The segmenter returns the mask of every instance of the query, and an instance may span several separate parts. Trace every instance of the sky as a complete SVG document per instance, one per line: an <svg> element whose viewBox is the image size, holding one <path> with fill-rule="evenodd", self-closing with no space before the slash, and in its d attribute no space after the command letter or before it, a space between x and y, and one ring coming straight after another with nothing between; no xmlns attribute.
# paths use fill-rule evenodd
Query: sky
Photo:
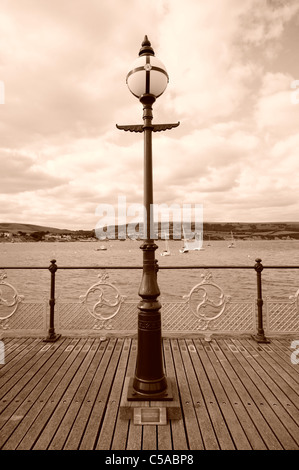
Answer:
<svg viewBox="0 0 299 470"><path fill-rule="evenodd" d="M142 124L142 105L130 92L126 84L126 75L138 55L144 36L148 36L157 57L166 67L169 77L168 87L153 105L154 123L181 123L178 128L153 134L154 203L158 205L202 205L204 222L272 222L299 221L299 63L298 59L299 19L299 2L295 0L160 0L2 0L0 22L0 134L0 222L28 223L60 228L90 230L101 224L103 205L112 207L117 218L119 211L119 200L125 201L125 212L131 215L135 205L143 203L143 134L119 131L115 125Z"/></svg>

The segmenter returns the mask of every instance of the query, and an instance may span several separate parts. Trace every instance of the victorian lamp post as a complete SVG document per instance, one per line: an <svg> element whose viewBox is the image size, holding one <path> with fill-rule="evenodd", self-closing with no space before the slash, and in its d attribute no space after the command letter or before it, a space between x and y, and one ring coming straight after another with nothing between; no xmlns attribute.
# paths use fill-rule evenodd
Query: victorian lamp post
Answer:
<svg viewBox="0 0 299 470"><path fill-rule="evenodd" d="M164 372L162 350L161 305L158 299L160 293L157 281L158 264L155 258L156 245L153 238L153 187L152 162L152 132L162 131L176 127L180 123L155 125L151 123L153 118L152 105L165 90L169 79L165 67L156 57L147 36L145 36L138 58L133 64L127 76L126 80L129 90L143 104L143 125L133 125L117 126L117 128L126 131L144 133L144 241L140 248L143 253L143 274L138 294L141 298L138 307L138 340L135 376L130 379L127 400L172 400L171 385Z"/></svg>

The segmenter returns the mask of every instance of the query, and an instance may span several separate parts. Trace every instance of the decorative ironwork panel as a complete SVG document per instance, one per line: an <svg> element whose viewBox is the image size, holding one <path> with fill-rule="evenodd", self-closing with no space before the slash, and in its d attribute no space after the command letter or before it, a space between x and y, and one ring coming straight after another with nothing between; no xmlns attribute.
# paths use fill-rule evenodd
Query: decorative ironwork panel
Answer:
<svg viewBox="0 0 299 470"><path fill-rule="evenodd" d="M200 329L204 330L209 328L210 324L219 318L225 311L227 302L230 300L230 297L225 295L220 287L213 282L212 274L209 271L206 275L202 275L202 281L192 288L188 296L185 296L189 304L190 309L198 320Z"/></svg>
<svg viewBox="0 0 299 470"><path fill-rule="evenodd" d="M74 332L74 331L90 333L100 331L123 331L135 329L134 314L127 315L128 308L124 306L125 299L114 285L108 282L109 275L104 272L98 276L99 281L90 287L85 294L79 297L81 303L58 303L58 329L62 332ZM136 306L134 303L134 308L136 312ZM122 308L122 314L119 313Z"/></svg>
<svg viewBox="0 0 299 470"><path fill-rule="evenodd" d="M19 306L17 310L14 314L8 318L4 319L0 319L0 329L5 331L6 335L8 332L10 336L14 334L21 335L23 334L26 335L30 334L35 335L44 335L46 331L46 320L47 306L45 302L35 303L26 302L22 302Z"/></svg>
<svg viewBox="0 0 299 470"><path fill-rule="evenodd" d="M254 312L255 310L253 302L239 303L231 301L231 297L225 294L220 286L215 283L211 271L202 276L202 281L191 289L190 293L185 298L189 305L190 310L197 320L196 329L203 331L211 331L225 332L229 331L246 332L254 332Z"/></svg>
<svg viewBox="0 0 299 470"><path fill-rule="evenodd" d="M265 303L265 308L267 315L267 319L266 326L265 330L269 333L277 333L284 332L293 333L299 331L299 288L295 294L289 297L290 302L274 301L268 298Z"/></svg>
<svg viewBox="0 0 299 470"><path fill-rule="evenodd" d="M107 323L115 317L119 311L125 299L114 285L108 282L109 275L106 273L98 274L99 281L88 289L85 295L80 296L80 300L84 303L88 312L98 321Z"/></svg>
<svg viewBox="0 0 299 470"><path fill-rule="evenodd" d="M6 281L8 275L4 272L0 272L0 321L2 322L12 317L17 310L20 304L23 300L25 296L19 295L15 287Z"/></svg>
<svg viewBox="0 0 299 470"><path fill-rule="evenodd" d="M181 302L162 302L162 332L166 334L168 332L186 332L191 333L202 332L208 336L215 332L220 333L255 333L257 329L256 300L244 302L234 302L229 296L225 295L221 287L214 282L212 275L209 271L197 285L192 288L188 295L184 296ZM99 276L99 281L95 284L80 298L81 302L71 304L58 302L56 306L58 315L58 328L61 334L77 332L81 334L89 334L99 332L103 334L110 332L128 334L137 332L138 309L137 302L127 301L113 284L108 282L108 277L105 273ZM299 290L291 297L289 302L265 301L264 310L264 317L265 329L268 333L295 332L299 331Z"/></svg>
<svg viewBox="0 0 299 470"><path fill-rule="evenodd" d="M192 289L182 302L162 302L162 329L163 333L172 332L206 332L210 331L227 332L231 331L240 332L255 332L254 308L253 302L241 303L231 302L229 297L224 295L221 288L213 282L210 272L203 280ZM57 303L58 317L58 329L61 334L79 332L89 334L99 332L103 334L110 332L136 333L138 314L137 302L126 301L125 297L121 295L116 287L108 282L108 275L102 274L99 281L90 288L85 295L80 296L81 303Z"/></svg>
<svg viewBox="0 0 299 470"><path fill-rule="evenodd" d="M120 310L117 311L118 315L111 318L103 318L105 313L103 311L101 317L97 318L89 313L84 303L65 303L59 302L57 304L58 322L57 330L62 333L67 334L74 332L88 333L89 334L99 332L107 332L111 331L116 332L124 332L128 331L133 332L137 330L137 303L122 303Z"/></svg>
<svg viewBox="0 0 299 470"><path fill-rule="evenodd" d="M207 331L211 330L221 332L227 332L231 331L236 332L250 333L255 331L254 324L254 306L253 302L243 303L228 302L226 305L225 315L217 317L216 319L210 319L208 323L200 318L196 317L191 310L188 302L184 303L166 303L162 305L162 323L163 331L186 331L190 332Z"/></svg>

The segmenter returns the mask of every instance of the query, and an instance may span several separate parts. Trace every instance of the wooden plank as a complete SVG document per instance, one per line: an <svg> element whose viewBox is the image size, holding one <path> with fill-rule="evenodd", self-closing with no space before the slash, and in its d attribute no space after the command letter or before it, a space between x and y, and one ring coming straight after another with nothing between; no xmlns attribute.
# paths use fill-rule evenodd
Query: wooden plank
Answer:
<svg viewBox="0 0 299 470"><path fill-rule="evenodd" d="M166 426L157 426L157 450L172 450L171 424L169 420Z"/></svg>
<svg viewBox="0 0 299 470"><path fill-rule="evenodd" d="M169 418L166 425L158 426L156 428L156 450L172 450L171 426L171 425ZM164 353L163 357L164 361L164 370L166 376L171 377L167 373L167 371L164 348L163 341L162 342L162 349ZM161 402L152 402L152 406L157 406L158 408L161 404ZM176 386L176 381L173 375L171 378ZM179 401L175 405L180 407L180 403ZM177 390L177 400L179 399L179 395ZM172 403L168 403L167 406L169 407Z"/></svg>
<svg viewBox="0 0 299 470"><path fill-rule="evenodd" d="M204 364L208 365L204 349L204 345L199 339L195 339L193 342L196 348L197 354L192 354L191 358L193 363L197 378L200 384L202 395L212 423L213 425L214 431L217 437L218 443L221 450L234 450L235 446L228 428L223 416L214 391L212 387L213 383L210 380L209 371L210 373L210 366L204 368Z"/></svg>
<svg viewBox="0 0 299 470"><path fill-rule="evenodd" d="M112 385L120 354L120 350L114 350L115 342L115 338L110 338L107 348L107 351L112 353L111 357L102 382L88 422L85 431L84 435L79 448L81 450L89 450L94 449L98 435L104 416Z"/></svg>
<svg viewBox="0 0 299 470"><path fill-rule="evenodd" d="M52 394L48 395L46 388L42 395L35 405L30 411L28 418L31 424L31 425L16 449L23 450L33 449L35 443L38 439L47 423L64 394L75 373L80 366L86 354L81 351L86 341L84 337L70 351L69 349L70 354L67 361L65 363L66 366L59 370L58 371L55 378L55 385L56 385Z"/></svg>
<svg viewBox="0 0 299 470"><path fill-rule="evenodd" d="M192 399L182 359L180 352L179 345L176 339L171 340L171 344L174 361L182 407L185 425L187 430L188 446L190 450L197 449L202 449L204 448L200 430L196 415L193 406Z"/></svg>
<svg viewBox="0 0 299 470"><path fill-rule="evenodd" d="M212 363L220 381L224 389L232 407L246 435L252 449L255 450L264 450L268 449L256 427L252 418L252 408L250 408L250 412L246 408L241 398L244 393L244 387L240 386L240 380L233 370L230 364L226 359L218 341L213 340L210 344L212 350L207 353Z"/></svg>
<svg viewBox="0 0 299 470"><path fill-rule="evenodd" d="M97 397L99 390L104 379L113 350L113 348L107 340L99 345L99 360L97 369L94 375L86 395L82 403L64 446L64 450L77 450L80 446L80 444L84 436L84 433L92 412L94 404L98 400L99 404L102 400Z"/></svg>
<svg viewBox="0 0 299 470"><path fill-rule="evenodd" d="M221 350L238 378L238 380L233 384L238 385L239 391L239 395L245 407L254 420L255 426L256 426L266 445L269 450L282 450L283 448L267 421L268 414L266 409L265 417L263 412L264 406L264 398L257 393L255 385L250 379L246 371L237 359L236 354L232 352L228 345L226 340L218 340ZM248 358L252 359L253 357L250 352L246 352Z"/></svg>
<svg viewBox="0 0 299 470"><path fill-rule="evenodd" d="M119 411L118 409L115 426L115 431L112 439L111 450L125 450L126 448L128 431L129 427L129 421L125 419L121 419ZM129 361L130 351L132 343L132 338L126 338L123 348L123 352L127 357L126 366L123 371L124 376L123 379L123 384L129 365ZM118 403L120 403L121 395L118 398Z"/></svg>
<svg viewBox="0 0 299 470"><path fill-rule="evenodd" d="M87 393L102 356L104 348L100 349L101 340L98 338L94 340L92 344L87 344L83 347L82 351L86 352L85 364L86 372L81 381L73 398L61 422L57 431L48 447L48 450L61 450L63 447L72 428L74 422ZM81 365L80 371L82 374L83 368ZM90 362L86 361L89 355ZM64 396L63 400L65 400Z"/></svg>
<svg viewBox="0 0 299 470"><path fill-rule="evenodd" d="M79 368L78 367L63 395L43 430L34 445L33 450L45 450L49 448L52 440L57 430L58 426L60 426L63 418L73 398L77 391L79 386L85 375L88 367L94 355L94 351L91 351L91 346L94 340L88 339L86 343L82 348L79 354L83 358ZM86 345L88 348L86 351Z"/></svg>
<svg viewBox="0 0 299 470"><path fill-rule="evenodd" d="M114 434L112 443L111 448L111 450L117 450L122 451L126 450L127 438L129 430L129 420L121 419L118 413L116 424L116 431Z"/></svg>
<svg viewBox="0 0 299 470"><path fill-rule="evenodd" d="M297 391L299 386L299 376L298 369L297 365L292 364L291 359L291 349L287 357L286 355L286 360L278 354L270 353L268 349L267 350L263 344L258 345L252 340L248 340L247 342L259 351L258 357L264 359L270 366L264 365L271 370L271 377L273 369L279 377L283 378L286 383L295 391ZM267 347L270 349L270 346Z"/></svg>
<svg viewBox="0 0 299 470"><path fill-rule="evenodd" d="M188 446L186 432L184 424L183 416L181 420L172 420L170 423L171 439L172 445L173 450L188 450ZM172 352L171 344L170 339L164 338L163 341L163 347L165 367L165 371L167 376L176 378L176 374ZM157 438L159 439L159 433ZM158 444L159 447L159 440Z"/></svg>
<svg viewBox="0 0 299 470"><path fill-rule="evenodd" d="M219 377L215 369L214 359L212 356L212 349L210 345L204 344L202 341L203 348L201 356L203 364L216 397L218 404L235 445L236 449L241 450L247 450L252 449L246 435L231 404L223 385L221 379L225 380L225 375L218 366L218 371Z"/></svg>
<svg viewBox="0 0 299 470"><path fill-rule="evenodd" d="M279 355L270 354L262 347L258 356L256 359L264 371L263 376L266 382L271 389L280 400L293 417L296 412L295 408L297 409L299 404L298 400L299 378L299 372L298 368L294 370L286 367L289 366L282 361ZM294 407L290 408L290 401L293 402ZM296 421L299 422L299 415L296 415Z"/></svg>
<svg viewBox="0 0 299 470"><path fill-rule="evenodd" d="M32 343L32 340L29 338L11 338L9 341L8 338L4 338L0 341L3 341L5 350L5 365L1 365L1 371L4 371L8 369L12 365L14 357L19 354L19 348L22 347L25 349L27 345Z"/></svg>
<svg viewBox="0 0 299 470"><path fill-rule="evenodd" d="M96 447L96 450L110 450L112 444L114 432L118 432L117 428L115 428L123 386L129 353L130 340L119 339L116 348L119 347L121 350L121 356L118 364L106 411L105 416Z"/></svg>
<svg viewBox="0 0 299 470"><path fill-rule="evenodd" d="M50 355L45 367L39 370L37 375L31 379L23 389L21 389L15 400L11 401L7 407L2 412L0 418L0 422L5 424L1 432L0 439L0 449L5 442L14 431L16 427L20 424L23 418L28 412L44 389L48 384L55 373L55 371L61 362L61 356L63 356L63 348L61 343ZM15 438L11 440L10 445L18 445L11 442L18 442ZM63 343L68 344L69 340Z"/></svg>
<svg viewBox="0 0 299 470"><path fill-rule="evenodd" d="M200 339L163 339L163 348L166 376L178 379L184 417L180 420L172 420L165 426L136 425L120 417L119 406L125 379L134 375L136 359L136 340L112 338L102 343L97 339L63 338L54 344L45 343L38 339L11 338L6 344L9 351L6 364L0 368L0 384L3 394L0 403L0 449L49 449L154 450L184 450L202 448L206 449L243 448L244 432L252 449L299 449L299 368L290 362L290 339L275 339L268 345L259 344L248 338L235 337L230 339L217 339L208 344ZM236 429L236 423L242 428L242 434ZM148 406L155 406L156 402L150 401Z"/></svg>
<svg viewBox="0 0 299 470"><path fill-rule="evenodd" d="M57 350L57 354L61 354L57 361L55 361L51 369L47 374L44 380L42 380L27 398L26 403L23 404L24 416L16 429L4 446L5 449L15 449L27 433L31 434L30 428L41 411L49 399L52 393L55 389L57 385L59 377L63 377L67 370L68 365L73 362L72 356L69 350L67 351L69 344L74 343L73 348L78 343L78 339L74 340L67 340L64 342L60 343L60 347Z"/></svg>
<svg viewBox="0 0 299 470"><path fill-rule="evenodd" d="M16 375L17 381L10 389L6 394L4 399L2 400L3 406L1 406L1 410L8 407L9 402L13 402L18 404L23 401L26 397L36 386L38 382L44 375L44 370L47 366L48 361L51 360L52 351L58 347L53 345L52 346L51 350L46 351L41 355L37 354L33 348L28 355L27 360L32 366L28 371L26 367L23 367L23 375L21 370ZM31 358L32 354L36 355L35 359ZM12 380L7 381L12 385Z"/></svg>
<svg viewBox="0 0 299 470"><path fill-rule="evenodd" d="M5 380L10 383L10 387L3 387L3 392L6 388L5 400L6 404L6 407L10 400L16 400L16 393L18 401L22 400L23 396L26 396L26 392L31 388L35 386L39 379L43 377L44 373L44 369L46 369L46 365L48 362L50 368L51 359L53 352L60 346L57 344L52 346L51 350L45 352L41 355L36 354L35 348L31 348L28 352L26 356L28 362L32 363L32 367L28 370L24 367L14 376L18 379L15 384L6 376L1 377ZM35 355L38 356L31 362L31 360ZM0 406L0 408L2 411L5 407Z"/></svg>
<svg viewBox="0 0 299 470"><path fill-rule="evenodd" d="M162 426L156 426L157 437L157 441L156 439L157 445L156 450L172 450L172 441L171 426L171 422L172 421L168 420L167 424ZM168 372L169 368L168 367L168 362L166 362L170 359L166 357L166 350L170 351L169 350L169 341L167 346L165 339L162 342L163 357L164 363L164 367L165 375L172 378L176 385L176 380L174 375L170 376ZM153 406L157 406L155 402L153 402ZM178 399L179 395L177 391ZM180 407L180 402L178 404ZM179 420L182 421L182 418ZM177 420L173 420L173 422L175 421Z"/></svg>
<svg viewBox="0 0 299 470"><path fill-rule="evenodd" d="M142 450L156 450L157 448L157 426L155 425L143 425L142 428L143 428L142 445Z"/></svg>
<svg viewBox="0 0 299 470"><path fill-rule="evenodd" d="M215 432L201 391L201 387L196 375L191 358L192 355L197 355L196 349L191 339L187 339L186 341L180 340L180 346L182 357L185 367L191 393L193 404L198 420L204 446L204 449L209 450L218 450L219 446Z"/></svg>
<svg viewBox="0 0 299 470"><path fill-rule="evenodd" d="M273 408L271 405L273 399L273 395L269 389L265 384L257 372L258 363L253 355L249 363L249 359L244 357L243 353L239 352L235 356L246 372L254 384L254 388L251 388L251 394L253 399L263 414L268 423L271 427L276 436L279 436L279 440L284 449L289 450L297 448L297 444L282 423L277 415L277 411L281 415L279 408L274 412Z"/></svg>
<svg viewBox="0 0 299 470"><path fill-rule="evenodd" d="M134 450L138 451L142 449L142 440L143 426L139 426L134 425L132 420L130 420L129 423L128 437L126 450L134 451Z"/></svg>
<svg viewBox="0 0 299 470"><path fill-rule="evenodd" d="M40 350L42 344L40 340L38 340L32 343L32 348L27 349L25 343L15 349L16 355L12 361L7 363L2 370L3 375L1 381L2 384L0 388L0 399L5 395L7 395L7 392L25 375L26 371L30 371L33 366L40 358L37 354ZM42 354L40 352L40 357Z"/></svg>
<svg viewBox="0 0 299 470"><path fill-rule="evenodd" d="M259 356L255 358L255 370L258 374L260 378L264 393L269 404L294 440L299 448L299 428L298 424L299 420L299 415L298 404L299 406L298 394L283 380L287 377L285 373L279 366L275 367L275 362L261 347ZM276 372L278 370L282 375ZM288 381L291 382L291 376ZM291 447L293 445L290 441Z"/></svg>
<svg viewBox="0 0 299 470"><path fill-rule="evenodd" d="M119 411L118 411L115 428L115 432L112 439L111 450L125 450L126 448L128 432L129 432L129 420L125 419L121 419ZM130 354L133 341L132 339L128 338L124 345L124 350L128 355L127 363L127 367L125 371L125 375L124 380L133 370L134 372L135 362L133 365L132 363Z"/></svg>
<svg viewBox="0 0 299 470"><path fill-rule="evenodd" d="M129 423L126 450L140 450L142 447L142 426L138 426L134 425L132 420L129 421ZM134 376L136 363L137 351L137 340L133 339L131 347L126 376L128 378Z"/></svg>
<svg viewBox="0 0 299 470"><path fill-rule="evenodd" d="M296 349L291 348L292 343L294 340L294 338L290 338L287 343L286 346L281 340L277 339L272 339L271 342L271 347L279 357L281 357L288 365L291 369L297 371L298 369L298 364L292 364L291 360L291 356L292 352Z"/></svg>

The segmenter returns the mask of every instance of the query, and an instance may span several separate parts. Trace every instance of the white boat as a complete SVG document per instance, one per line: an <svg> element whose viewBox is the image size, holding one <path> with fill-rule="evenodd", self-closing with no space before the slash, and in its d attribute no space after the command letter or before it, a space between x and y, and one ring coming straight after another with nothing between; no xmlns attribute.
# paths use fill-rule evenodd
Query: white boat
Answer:
<svg viewBox="0 0 299 470"><path fill-rule="evenodd" d="M96 251L103 251L107 250L107 247L103 245L101 245L100 248L97 248Z"/></svg>
<svg viewBox="0 0 299 470"><path fill-rule="evenodd" d="M231 242L228 246L228 248L234 248L236 247L235 242L232 231L231 234Z"/></svg>
<svg viewBox="0 0 299 470"><path fill-rule="evenodd" d="M202 234L201 232L200 235L197 233L195 234L195 238L192 240L190 240L186 239L184 228L183 227L184 237L184 243L183 247L178 251L181 253L187 253L190 251L203 251L204 249L202 246L203 243Z"/></svg>
<svg viewBox="0 0 299 470"><path fill-rule="evenodd" d="M162 256L170 256L171 254L170 249L169 251L168 241L165 236L165 249L159 254Z"/></svg>

